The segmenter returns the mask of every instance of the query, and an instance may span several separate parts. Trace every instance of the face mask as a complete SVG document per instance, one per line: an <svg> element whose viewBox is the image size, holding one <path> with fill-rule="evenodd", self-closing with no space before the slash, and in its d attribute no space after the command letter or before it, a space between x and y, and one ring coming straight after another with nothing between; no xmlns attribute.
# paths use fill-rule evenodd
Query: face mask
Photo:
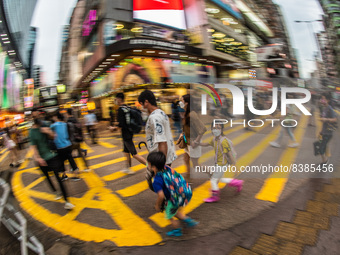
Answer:
<svg viewBox="0 0 340 255"><path fill-rule="evenodd" d="M321 99L320 102L322 104L326 104L327 102L327 100L323 99Z"/></svg>
<svg viewBox="0 0 340 255"><path fill-rule="evenodd" d="M221 130L217 129L213 129L212 132L212 134L216 137L220 136L221 134Z"/></svg>
<svg viewBox="0 0 340 255"><path fill-rule="evenodd" d="M180 108L183 108L183 110L185 106L183 102L181 100L179 103Z"/></svg>

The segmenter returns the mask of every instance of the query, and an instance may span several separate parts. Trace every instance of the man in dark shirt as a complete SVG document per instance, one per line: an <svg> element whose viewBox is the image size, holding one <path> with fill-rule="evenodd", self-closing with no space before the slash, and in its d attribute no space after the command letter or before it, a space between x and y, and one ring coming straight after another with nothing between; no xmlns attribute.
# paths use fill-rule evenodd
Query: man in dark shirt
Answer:
<svg viewBox="0 0 340 255"><path fill-rule="evenodd" d="M127 159L127 168L121 171L128 174L134 174L134 171L131 170L131 159L130 155L141 163L145 165L146 165L146 160L140 155L138 155L135 146L133 142L133 133L131 132L127 123L127 119L131 118L130 117L130 110L128 106L126 105L124 100L125 98L123 93L118 93L116 96L116 102L119 106L118 113L118 120L119 124L118 125L121 129L122 136L124 148L123 151Z"/></svg>
<svg viewBox="0 0 340 255"><path fill-rule="evenodd" d="M331 99L332 99L330 94L326 94L322 95L320 100L320 104L324 106L323 109L320 120L323 124L322 129L320 133L321 137L320 154L322 158L322 164L327 164L329 159L325 154L327 146L332 137L333 132L337 127L337 121L336 114L333 109L330 105Z"/></svg>

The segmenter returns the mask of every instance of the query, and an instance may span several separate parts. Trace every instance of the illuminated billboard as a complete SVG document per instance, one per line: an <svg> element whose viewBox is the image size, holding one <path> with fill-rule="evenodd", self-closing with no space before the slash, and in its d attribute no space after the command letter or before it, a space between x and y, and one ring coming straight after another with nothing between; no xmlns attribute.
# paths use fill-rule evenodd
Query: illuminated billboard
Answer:
<svg viewBox="0 0 340 255"><path fill-rule="evenodd" d="M167 26L179 29L186 29L186 25L184 12L182 0L133 0L133 15L134 19Z"/></svg>
<svg viewBox="0 0 340 255"><path fill-rule="evenodd" d="M32 79L26 79L25 81L24 79L25 88L26 92L24 98L24 108L32 108L34 103L34 80Z"/></svg>
<svg viewBox="0 0 340 255"><path fill-rule="evenodd" d="M83 23L83 28L82 35L85 36L89 36L96 22L97 16L97 11L95 10L90 10L86 18Z"/></svg>

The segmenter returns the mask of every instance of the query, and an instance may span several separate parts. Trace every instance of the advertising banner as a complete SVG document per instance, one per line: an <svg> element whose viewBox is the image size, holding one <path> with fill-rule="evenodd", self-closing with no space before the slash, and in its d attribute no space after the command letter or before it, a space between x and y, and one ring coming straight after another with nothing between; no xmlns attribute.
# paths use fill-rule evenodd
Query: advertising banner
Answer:
<svg viewBox="0 0 340 255"><path fill-rule="evenodd" d="M134 19L167 26L179 29L186 29L186 25L182 0L133 0L133 15Z"/></svg>
<svg viewBox="0 0 340 255"><path fill-rule="evenodd" d="M280 44L271 44L273 45L269 45L256 48L257 60L259 62L282 61L283 60L284 60L280 54L282 53L282 45Z"/></svg>

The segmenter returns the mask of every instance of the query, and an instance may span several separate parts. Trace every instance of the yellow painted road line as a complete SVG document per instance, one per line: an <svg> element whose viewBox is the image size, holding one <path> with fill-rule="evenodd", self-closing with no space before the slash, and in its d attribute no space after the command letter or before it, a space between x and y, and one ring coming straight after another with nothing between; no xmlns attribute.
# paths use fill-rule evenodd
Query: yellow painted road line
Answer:
<svg viewBox="0 0 340 255"><path fill-rule="evenodd" d="M340 115L340 111L338 110L333 110L339 115Z"/></svg>
<svg viewBox="0 0 340 255"><path fill-rule="evenodd" d="M128 187L117 191L117 193L124 197L129 197L134 196L148 189L149 187L147 182L146 180L133 185L132 185ZM176 167L176 171L179 173L184 173L186 172L186 168L185 165L180 165L182 166Z"/></svg>
<svg viewBox="0 0 340 255"><path fill-rule="evenodd" d="M0 158L0 162L1 162L6 158L9 153L9 151L6 151Z"/></svg>
<svg viewBox="0 0 340 255"><path fill-rule="evenodd" d="M42 182L42 181L46 179L46 178L47 177L43 176L41 177L36 180L32 182L23 189L29 190L31 189Z"/></svg>
<svg viewBox="0 0 340 255"><path fill-rule="evenodd" d="M86 157L87 160L90 160L99 158L103 157L117 153L122 152L121 148L120 150L117 150L102 154L94 155L95 156Z"/></svg>
<svg viewBox="0 0 340 255"><path fill-rule="evenodd" d="M232 139L233 145L234 147L252 136L256 134L256 132L249 131L247 132L242 134ZM212 158L215 154L214 150L212 149L211 150L207 152L203 155L201 156L199 161L201 162L205 162L207 159ZM264 126L257 129L257 131L260 131L268 126L270 124L265 124ZM209 142L212 138L210 137L204 140L206 141L203 142ZM224 132L224 135L231 133L231 132L228 133L229 129L227 132ZM241 130L243 127L244 126L241 126ZM209 147L211 148L213 147ZM238 160L237 161L238 163Z"/></svg>
<svg viewBox="0 0 340 255"><path fill-rule="evenodd" d="M244 165L249 165L260 155L261 155L268 146L270 141L274 140L278 133L280 127L276 127L258 144L254 147L247 153L237 160L237 165L236 163L237 168ZM207 181L201 185L193 190L193 196L189 204L184 208L184 212L187 214L191 212L202 204L204 203L204 199L208 198L210 195L210 191L211 186L210 181ZM171 223L164 218L163 213L156 213L149 218L160 227L165 227ZM209 158L210 152L206 152L201 158L205 159ZM219 183L219 188L222 189L227 185L224 183ZM233 173L229 174L226 173L225 176L229 177L233 177L234 175ZM250 134L253 135L257 133L251 132Z"/></svg>
<svg viewBox="0 0 340 255"><path fill-rule="evenodd" d="M107 142L105 142L98 140L97 143L102 146L106 148L110 148L108 149L112 148L116 148L117 146Z"/></svg>
<svg viewBox="0 0 340 255"><path fill-rule="evenodd" d="M93 153L95 151L89 147L86 143L87 142L81 142L81 147L82 149L86 149L88 154L91 153Z"/></svg>
<svg viewBox="0 0 340 255"><path fill-rule="evenodd" d="M256 194L256 199L268 201L277 203L288 179L286 178L289 176L289 172L281 172L283 173L277 172L279 173L272 173L269 178L267 178L261 190ZM299 150L296 148L287 148L281 157L277 165L280 166L280 165L289 167L295 160ZM297 143L301 144L307 123L307 118L304 114L300 120L300 122L294 134L296 139Z"/></svg>
<svg viewBox="0 0 340 255"><path fill-rule="evenodd" d="M113 191L105 187L105 183L93 172L87 173L82 176L90 190L81 198L69 197L69 201L76 206L73 211L68 212L64 217L58 214L52 213L43 206L35 202L33 198L34 197L51 201L54 195L42 193L34 190L24 190L23 177L23 173L27 170L23 170L15 173L12 180L13 186L13 192L21 207L35 219L61 233L83 241L87 241L102 242L106 240L114 242L118 246L143 246L154 245L160 242L162 238L152 227L136 214L116 195L111 193ZM86 208L100 209L105 212L115 223L119 229L108 229L94 226L74 220ZM93 200L94 196L98 197L98 200ZM64 201L59 199L58 204Z"/></svg>
<svg viewBox="0 0 340 255"><path fill-rule="evenodd" d="M19 170L25 169L27 167L31 160L29 160L33 157L34 151L31 149L29 149L25 156L25 161L20 165Z"/></svg>
<svg viewBox="0 0 340 255"><path fill-rule="evenodd" d="M124 176L126 176L127 175L121 172L116 172L102 177L101 178L105 181L111 181L115 180ZM141 170L145 168L145 165L141 164L138 164L138 165L131 167L131 170L136 172ZM179 153L176 155L179 156L185 153L184 150L179 150ZM144 152L138 154L141 155L148 154L148 151L144 151ZM124 161L125 159L125 157L119 159L122 159L118 162ZM91 168L92 170L92 167Z"/></svg>
<svg viewBox="0 0 340 255"><path fill-rule="evenodd" d="M4 149L0 152L0 154L2 154L8 149L6 148Z"/></svg>
<svg viewBox="0 0 340 255"><path fill-rule="evenodd" d="M127 159L125 157L121 157L113 160L111 160L107 161L97 164L91 166L90 168L92 169L96 169L106 166L121 162ZM139 155L143 155L148 154L148 151L144 151L140 153L139 154Z"/></svg>

